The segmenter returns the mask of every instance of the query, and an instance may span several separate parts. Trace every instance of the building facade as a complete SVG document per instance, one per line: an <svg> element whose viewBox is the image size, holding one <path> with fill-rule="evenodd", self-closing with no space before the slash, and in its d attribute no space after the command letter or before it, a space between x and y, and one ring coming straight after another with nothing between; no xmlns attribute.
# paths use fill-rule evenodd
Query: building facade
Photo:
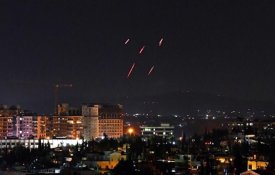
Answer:
<svg viewBox="0 0 275 175"><path fill-rule="evenodd" d="M0 139L0 149L11 148L13 148L18 145L21 145L27 148L31 149L38 148L40 142L43 144L50 144L50 148L54 148L62 146L82 144L82 140L74 139L41 139L39 142L39 139Z"/></svg>
<svg viewBox="0 0 275 175"><path fill-rule="evenodd" d="M99 123L99 105L82 105L82 114L84 117L84 139L87 140L91 140L98 137L99 135L99 127L98 129Z"/></svg>
<svg viewBox="0 0 275 175"><path fill-rule="evenodd" d="M123 134L123 118L124 112L123 114L123 109L122 105L102 105L99 111L99 137L104 137L104 135L108 135L106 136L113 138L118 138L122 136Z"/></svg>
<svg viewBox="0 0 275 175"><path fill-rule="evenodd" d="M169 124L161 124L157 126L144 126L146 125L140 126L141 131L141 135L145 137L158 136L165 138L168 138L173 137L174 133L174 126L172 126Z"/></svg>
<svg viewBox="0 0 275 175"><path fill-rule="evenodd" d="M0 137L1 139L14 138L26 139L32 137L33 135L33 114L25 111L20 108L20 106L13 106L9 107L5 105L1 105L0 108Z"/></svg>
<svg viewBox="0 0 275 175"><path fill-rule="evenodd" d="M53 134L53 138L60 138L77 139L82 138L83 134L83 116L66 116L60 115L62 116L53 116L53 131L52 129Z"/></svg>
<svg viewBox="0 0 275 175"><path fill-rule="evenodd" d="M52 116L34 114L25 112L19 108L15 107L0 106L0 139L47 139L56 138L79 139L91 140L96 138L100 138L104 136L107 136L111 138L120 138L123 134L123 109L121 105L94 104L84 105L82 106L81 110L76 108L70 108L68 104L61 104L57 106L57 113Z"/></svg>
<svg viewBox="0 0 275 175"><path fill-rule="evenodd" d="M20 115L14 116L14 121L17 122L13 125L15 126L14 131L14 136L21 139L25 139L32 138L34 133L33 132L33 115L29 115L21 114Z"/></svg>
<svg viewBox="0 0 275 175"><path fill-rule="evenodd" d="M90 139L106 136L113 138L118 138L122 136L123 134L123 107L120 105L97 104L96 104L91 104L87 105L83 105L82 108L82 115L84 116L85 124L84 126L85 130L84 138L87 140L92 140Z"/></svg>
<svg viewBox="0 0 275 175"><path fill-rule="evenodd" d="M42 139L51 138L52 136L52 117L44 115L40 115L38 116L34 116L33 123L33 137L38 139Z"/></svg>

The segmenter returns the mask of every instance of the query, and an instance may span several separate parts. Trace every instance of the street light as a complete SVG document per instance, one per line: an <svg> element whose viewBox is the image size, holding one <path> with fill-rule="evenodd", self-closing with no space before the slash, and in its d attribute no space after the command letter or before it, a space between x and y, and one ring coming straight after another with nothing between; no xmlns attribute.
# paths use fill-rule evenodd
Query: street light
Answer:
<svg viewBox="0 0 275 175"><path fill-rule="evenodd" d="M128 131L126 131L130 134L128 135L132 135L134 133L134 129L132 128L128 128Z"/></svg>

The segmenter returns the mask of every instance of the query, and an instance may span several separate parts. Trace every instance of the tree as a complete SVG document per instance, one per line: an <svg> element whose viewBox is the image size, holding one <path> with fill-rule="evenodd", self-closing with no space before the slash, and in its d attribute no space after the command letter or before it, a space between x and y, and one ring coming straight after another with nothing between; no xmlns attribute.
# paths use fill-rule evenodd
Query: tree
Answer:
<svg viewBox="0 0 275 175"><path fill-rule="evenodd" d="M247 162L246 157L245 159L242 155L242 149L241 145L237 144L236 143L233 147L233 154L235 158L233 162L233 165L236 170L237 171L234 173L239 174L242 172L246 170Z"/></svg>

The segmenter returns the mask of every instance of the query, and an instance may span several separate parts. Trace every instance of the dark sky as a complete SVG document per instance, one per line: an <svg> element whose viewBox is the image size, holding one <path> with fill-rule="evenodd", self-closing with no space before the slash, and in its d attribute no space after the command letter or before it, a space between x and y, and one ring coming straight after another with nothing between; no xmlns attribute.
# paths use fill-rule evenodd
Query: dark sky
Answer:
<svg viewBox="0 0 275 175"><path fill-rule="evenodd" d="M195 0L155 1L144 0L134 1L107 1L103 0L71 1L52 0L16 1L0 1L0 54L1 62L0 103L7 104L18 104L30 109L40 112L47 112L52 109L53 101L53 84L60 83L73 83L73 88L61 88L60 98L79 105L83 102L106 101L123 96L139 96L183 90L194 90L244 99L275 100L275 60L275 3L271 0L209 0L199 1ZM130 80L126 78L127 71L134 61L137 65ZM146 45L143 56L138 56L138 50L142 45ZM155 71L148 77L147 72L151 65L155 65ZM161 37L164 37L163 47L158 49L157 44ZM132 39L126 47L123 43L128 38Z"/></svg>

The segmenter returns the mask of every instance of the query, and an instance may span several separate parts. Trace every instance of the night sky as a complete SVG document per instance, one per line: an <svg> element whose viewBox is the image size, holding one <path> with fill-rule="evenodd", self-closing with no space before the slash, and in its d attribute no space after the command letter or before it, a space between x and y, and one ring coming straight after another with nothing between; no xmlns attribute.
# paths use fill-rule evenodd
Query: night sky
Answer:
<svg viewBox="0 0 275 175"><path fill-rule="evenodd" d="M141 0L137 1L107 1L103 0L71 1L52 0L34 1L7 1L0 1L0 56L1 60L0 103L9 105L17 104L37 112L52 112L53 102L53 85L57 83L72 83L74 87L61 89L60 98L73 104L79 105L84 102L105 101L116 99L125 96L143 96L168 92L189 90L224 95L230 97L242 99L275 100L275 60L275 5L273 0L213 0L209 1L183 0L172 1L168 0L158 1ZM134 61L137 65L130 79L126 78L129 68ZM139 48L146 45L143 55L137 55ZM148 69L155 64L155 68L150 76L147 76ZM158 41L164 37L162 48L157 47ZM127 37L131 39L128 45L123 45Z"/></svg>

